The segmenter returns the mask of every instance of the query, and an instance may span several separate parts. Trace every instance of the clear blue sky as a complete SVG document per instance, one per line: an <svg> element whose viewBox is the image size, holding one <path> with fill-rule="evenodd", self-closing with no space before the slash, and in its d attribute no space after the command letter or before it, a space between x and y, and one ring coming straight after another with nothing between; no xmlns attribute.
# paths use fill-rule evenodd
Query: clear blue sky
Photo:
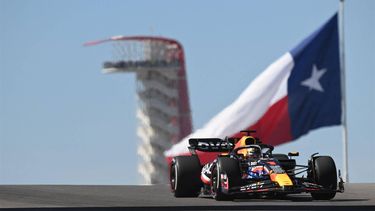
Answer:
<svg viewBox="0 0 375 211"><path fill-rule="evenodd" d="M62 0L58 1L36 0L0 0L0 184L139 184L141 180L137 172L137 156L135 80L134 75L119 74L105 75L100 73L102 62L111 57L111 44L92 47L81 47L84 42L116 35L161 35L179 40L185 48L191 104L194 124L194 128L198 128L235 99L250 82L271 63L293 47L330 17L338 8L338 0L232 1L126 1ZM352 182L375 182L375 165L373 161L375 145L375 0L346 0L345 31L346 35L349 145L349 174ZM340 169L342 164L341 127L330 127L314 131L295 142L277 147L276 151L300 151L299 162L305 163L310 154L317 152L332 155Z"/></svg>

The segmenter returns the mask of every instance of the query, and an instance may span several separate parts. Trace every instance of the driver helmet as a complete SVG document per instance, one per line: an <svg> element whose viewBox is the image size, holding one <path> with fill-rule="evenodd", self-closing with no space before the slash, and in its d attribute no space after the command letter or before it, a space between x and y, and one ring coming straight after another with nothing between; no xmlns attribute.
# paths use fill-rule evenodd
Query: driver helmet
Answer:
<svg viewBox="0 0 375 211"><path fill-rule="evenodd" d="M247 148L239 150L237 153L241 155L246 159L252 158L256 158L256 159L261 157L261 150L259 148L255 147L250 147L252 148Z"/></svg>

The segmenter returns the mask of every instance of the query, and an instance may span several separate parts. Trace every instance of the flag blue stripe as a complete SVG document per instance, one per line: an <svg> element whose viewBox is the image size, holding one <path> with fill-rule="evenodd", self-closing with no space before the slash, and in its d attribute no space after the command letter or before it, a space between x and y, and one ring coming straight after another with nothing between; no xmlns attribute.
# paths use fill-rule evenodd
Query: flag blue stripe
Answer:
<svg viewBox="0 0 375 211"><path fill-rule="evenodd" d="M290 52L293 57L295 65L288 80L288 93L289 111L291 123L292 137L296 139L314 129L325 126L337 125L341 124L341 93L339 55L338 32L338 19L337 13L318 29L304 40L295 48ZM316 67L314 75L314 66Z"/></svg>

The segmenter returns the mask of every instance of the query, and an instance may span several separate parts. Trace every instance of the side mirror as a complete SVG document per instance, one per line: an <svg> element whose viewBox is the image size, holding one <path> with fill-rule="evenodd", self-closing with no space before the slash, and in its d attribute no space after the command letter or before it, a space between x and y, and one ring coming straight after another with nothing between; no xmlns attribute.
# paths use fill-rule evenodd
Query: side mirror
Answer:
<svg viewBox="0 0 375 211"><path fill-rule="evenodd" d="M299 156L299 152L290 152L289 151L288 156L292 157L290 156Z"/></svg>

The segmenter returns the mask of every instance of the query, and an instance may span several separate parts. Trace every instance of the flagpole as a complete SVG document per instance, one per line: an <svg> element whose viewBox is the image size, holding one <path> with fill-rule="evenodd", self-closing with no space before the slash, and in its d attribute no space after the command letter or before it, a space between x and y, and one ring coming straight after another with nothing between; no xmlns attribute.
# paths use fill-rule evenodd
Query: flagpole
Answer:
<svg viewBox="0 0 375 211"><path fill-rule="evenodd" d="M339 15L338 19L339 23L339 50L340 58L341 80L341 84L342 106L342 125L343 131L342 136L343 140L343 178L346 183L349 183L348 162L348 138L347 121L346 100L346 88L345 67L345 62L344 29L344 0L340 0L339 3Z"/></svg>

